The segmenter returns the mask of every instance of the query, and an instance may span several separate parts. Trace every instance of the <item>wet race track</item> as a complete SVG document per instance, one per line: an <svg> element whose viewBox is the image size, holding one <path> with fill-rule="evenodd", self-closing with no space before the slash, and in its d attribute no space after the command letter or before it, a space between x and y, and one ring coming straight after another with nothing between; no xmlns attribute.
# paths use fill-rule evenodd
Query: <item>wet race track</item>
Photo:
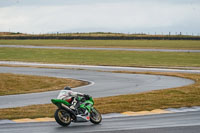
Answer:
<svg viewBox="0 0 200 133"><path fill-rule="evenodd" d="M195 111L190 112L175 113L155 115L141 116L117 116L111 115L108 117L103 116L104 118L100 125L94 125L90 123L85 123L73 124L66 128L61 127L55 122L50 122L22 123L13 123L5 122L0 124L0 131L8 133L25 133L30 132L51 133L58 132L58 133L67 132L123 132L127 133L132 132L138 133L171 132L183 133L190 132L195 132L200 130L200 111ZM176 87L188 85L194 83L192 80L174 77L166 76L153 75L135 74L128 74L105 72L99 72L92 69L87 70L63 69L32 68L24 67L0 67L0 73L11 73L31 75L38 75L54 77L65 78L69 78L78 79L91 82L90 85L82 87L76 88L74 89L80 92L87 93L95 97L101 97L144 92L154 90ZM21 106L29 105L38 103L38 102L42 104L46 103L50 103L50 99L56 97L59 91L52 91L50 92L38 93L17 95L7 96L0 96L0 108L14 107ZM22 101L27 101L25 102L22 105ZM112 68L115 70L120 68ZM109 70L113 70L110 67Z"/></svg>

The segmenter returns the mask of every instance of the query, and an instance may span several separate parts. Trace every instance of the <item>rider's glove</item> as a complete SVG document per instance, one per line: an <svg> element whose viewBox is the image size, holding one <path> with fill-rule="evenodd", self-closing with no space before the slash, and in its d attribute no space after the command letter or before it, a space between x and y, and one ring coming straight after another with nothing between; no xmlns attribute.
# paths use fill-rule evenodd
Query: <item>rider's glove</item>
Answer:
<svg viewBox="0 0 200 133"><path fill-rule="evenodd" d="M84 98L87 100L91 99L90 98L90 96L86 94L85 93Z"/></svg>

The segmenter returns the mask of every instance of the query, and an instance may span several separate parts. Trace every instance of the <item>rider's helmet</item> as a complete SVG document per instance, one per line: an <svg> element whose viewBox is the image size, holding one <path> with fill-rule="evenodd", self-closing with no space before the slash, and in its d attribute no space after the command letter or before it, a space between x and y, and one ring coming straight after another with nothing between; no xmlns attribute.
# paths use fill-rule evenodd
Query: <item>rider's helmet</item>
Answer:
<svg viewBox="0 0 200 133"><path fill-rule="evenodd" d="M71 90L71 88L67 86L63 89L66 90Z"/></svg>

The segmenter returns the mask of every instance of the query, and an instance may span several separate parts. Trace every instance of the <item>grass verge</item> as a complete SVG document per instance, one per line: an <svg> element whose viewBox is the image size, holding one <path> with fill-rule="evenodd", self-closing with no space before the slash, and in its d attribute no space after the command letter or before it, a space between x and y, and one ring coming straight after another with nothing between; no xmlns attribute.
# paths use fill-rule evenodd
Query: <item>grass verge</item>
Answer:
<svg viewBox="0 0 200 133"><path fill-rule="evenodd" d="M107 51L85 50L66 50L44 49L37 49L15 48L0 48L0 60L5 61L28 61L32 62L53 63L73 64L84 65L100 65L123 66L138 66L142 67L151 66L157 67L155 66L176 67L188 67L186 66L195 67L199 67L200 65L200 53L190 53L182 52L178 53L174 52L144 52L122 51Z"/></svg>
<svg viewBox="0 0 200 133"><path fill-rule="evenodd" d="M21 75L4 73L0 73L0 96L5 95L18 94L31 93L38 92L42 92L54 90L58 90L63 89L64 86L76 87L88 84L87 82L75 80L74 79L56 78L51 77L37 76Z"/></svg>
<svg viewBox="0 0 200 133"><path fill-rule="evenodd" d="M200 49L200 41L182 40L0 40L0 45L25 45L44 46L55 46L74 47L97 47L116 48L139 48L150 49L148 48L155 49Z"/></svg>
<svg viewBox="0 0 200 133"><path fill-rule="evenodd" d="M95 99L95 107L103 114L108 113L119 112L117 113L128 111L136 111L151 110L161 108L159 109L172 108L170 107L176 108L186 106L190 107L191 106L199 106L200 104L200 74L191 74L173 73L169 73L147 72L127 72L125 73L130 73L153 74L175 76L179 77L192 79L196 81L196 83L188 86L181 87L169 89L159 90L148 92L137 94L133 94L125 95L100 98ZM6 119L27 118L50 117L53 117L54 113L56 109L56 106L52 104L47 104L43 105L35 105L23 107L4 109L0 109L0 119Z"/></svg>

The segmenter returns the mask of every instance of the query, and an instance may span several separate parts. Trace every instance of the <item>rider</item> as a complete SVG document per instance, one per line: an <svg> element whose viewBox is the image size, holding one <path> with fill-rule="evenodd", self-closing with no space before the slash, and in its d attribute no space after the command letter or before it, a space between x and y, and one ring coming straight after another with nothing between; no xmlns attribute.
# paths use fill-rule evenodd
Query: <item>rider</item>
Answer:
<svg viewBox="0 0 200 133"><path fill-rule="evenodd" d="M71 102L71 104L70 108L74 110L78 110L77 109L80 105L80 100L79 102L78 97L82 97L83 102L90 99L91 96L90 96L86 94L81 93L72 91L70 87L66 87L64 88L65 92L65 95L61 98L64 100L68 101L70 104ZM85 114L86 115L87 113L88 112L84 109L81 109L81 114Z"/></svg>

